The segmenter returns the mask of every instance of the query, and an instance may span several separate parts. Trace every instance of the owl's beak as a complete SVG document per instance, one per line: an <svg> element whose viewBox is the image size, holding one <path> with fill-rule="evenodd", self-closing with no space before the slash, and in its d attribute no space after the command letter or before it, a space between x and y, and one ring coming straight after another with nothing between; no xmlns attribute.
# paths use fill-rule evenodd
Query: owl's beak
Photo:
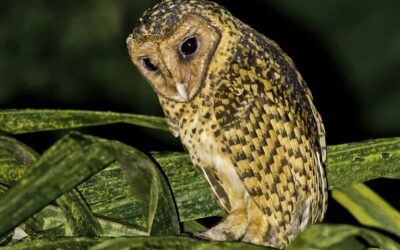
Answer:
<svg viewBox="0 0 400 250"><path fill-rule="evenodd" d="M185 101L188 101L189 98L188 97L187 89L184 83L176 83L176 89L181 98Z"/></svg>
<svg viewBox="0 0 400 250"><path fill-rule="evenodd" d="M187 72L183 81L183 83L177 82L176 85L176 89L181 98L185 101L188 101L189 99L188 90L188 86L191 78L191 74L188 72Z"/></svg>

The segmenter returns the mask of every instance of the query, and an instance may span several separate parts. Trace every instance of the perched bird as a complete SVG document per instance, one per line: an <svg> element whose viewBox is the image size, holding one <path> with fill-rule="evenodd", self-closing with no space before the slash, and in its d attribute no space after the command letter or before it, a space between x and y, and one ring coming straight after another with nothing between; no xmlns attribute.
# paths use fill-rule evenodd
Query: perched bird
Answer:
<svg viewBox="0 0 400 250"><path fill-rule="evenodd" d="M310 224L322 221L327 207L327 186L323 163L326 157L325 133L321 118L313 103L311 92L292 61L277 44L234 17L223 7L213 2L204 0L165 0L144 13L127 39L127 45L131 59L156 92L172 133L180 137L193 163L201 169L220 203L228 215L221 223L196 236L212 240L238 240L282 249Z"/></svg>

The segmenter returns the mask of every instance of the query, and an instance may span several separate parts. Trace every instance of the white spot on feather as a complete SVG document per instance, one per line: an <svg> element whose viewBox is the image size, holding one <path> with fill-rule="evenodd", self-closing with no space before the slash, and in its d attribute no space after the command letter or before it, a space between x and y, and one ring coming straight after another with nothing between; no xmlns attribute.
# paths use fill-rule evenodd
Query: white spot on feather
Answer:
<svg viewBox="0 0 400 250"><path fill-rule="evenodd" d="M321 160L321 156L320 156L319 152L316 152L317 157L316 158L318 159L316 159L319 172L319 177L321 181L322 185L321 189L322 193L322 199L323 197L322 206L322 211L320 220L322 220L325 214L327 209L326 206L327 195L325 191L326 189L327 191L327 183L325 177L324 170L325 172L323 164Z"/></svg>
<svg viewBox="0 0 400 250"><path fill-rule="evenodd" d="M215 137L209 129L204 129L200 134L193 135L186 133L188 135L181 137L181 138L184 145L189 145L188 149L193 162L197 162L200 168L206 168L215 173L216 177L220 180L221 186L228 195L232 211L242 206L245 201L245 196L247 192L240 178L234 165L230 159L229 155L223 154L219 148L219 142L217 142ZM190 124L190 129L197 129L197 131L206 127L201 122L201 117L199 112L192 117ZM190 140L197 140L196 144L193 142L189 143ZM186 134L181 132L181 136Z"/></svg>
<svg viewBox="0 0 400 250"><path fill-rule="evenodd" d="M218 155L214 155L213 158L214 167L217 172L218 172L222 171L220 170L223 169L223 165L221 157Z"/></svg>
<svg viewBox="0 0 400 250"><path fill-rule="evenodd" d="M304 230L308 224L310 212L310 198L308 198L305 202L304 206L304 210L302 215L301 218L300 231L300 232Z"/></svg>
<svg viewBox="0 0 400 250"><path fill-rule="evenodd" d="M230 197L232 211L242 206L246 196L247 192L235 168L231 162L228 157L224 157L220 155L215 155L212 157L213 161L214 169L226 185L230 187L231 191L237 195L239 195L235 197L243 197L239 200L237 199L233 199Z"/></svg>

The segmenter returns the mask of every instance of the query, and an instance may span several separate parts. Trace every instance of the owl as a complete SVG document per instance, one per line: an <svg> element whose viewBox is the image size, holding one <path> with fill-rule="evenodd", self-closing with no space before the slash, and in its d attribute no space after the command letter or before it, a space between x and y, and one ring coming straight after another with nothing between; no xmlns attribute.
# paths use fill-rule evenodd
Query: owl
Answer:
<svg viewBox="0 0 400 250"><path fill-rule="evenodd" d="M313 103L311 92L292 61L277 44L233 16L223 7L213 2L204 0L165 0L144 13L127 39L127 46L131 59L156 92L172 133L180 138L194 165L200 168L227 215L219 224L204 232L195 235L201 238L220 241L235 240L279 248L287 246L294 238L310 224L322 221L327 208L327 185L323 163L326 157L325 130L320 116Z"/></svg>

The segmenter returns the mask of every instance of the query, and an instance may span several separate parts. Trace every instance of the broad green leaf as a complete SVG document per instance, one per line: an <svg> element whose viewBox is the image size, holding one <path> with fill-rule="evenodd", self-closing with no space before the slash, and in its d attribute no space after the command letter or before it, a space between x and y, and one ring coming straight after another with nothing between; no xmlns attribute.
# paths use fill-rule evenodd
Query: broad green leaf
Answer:
<svg viewBox="0 0 400 250"><path fill-rule="evenodd" d="M39 156L36 152L26 145L14 139L7 136L0 136L0 183L6 185L10 185L20 179L27 168L35 162L36 162Z"/></svg>
<svg viewBox="0 0 400 250"><path fill-rule="evenodd" d="M0 246L4 245L5 244L6 244L11 241L12 233L7 233L9 234L0 235ZM7 187L0 184L0 199L1 197L1 196L5 194L8 190L8 188Z"/></svg>
<svg viewBox="0 0 400 250"><path fill-rule="evenodd" d="M145 205L149 207L147 216L148 218L147 226L151 228L150 235L180 235L179 221L177 212L171 192L167 183L163 176L154 162L149 159L145 154L135 149L118 142L112 142L118 151L118 160L121 164L121 168L134 196L139 197L144 197L146 193L148 198Z"/></svg>
<svg viewBox="0 0 400 250"><path fill-rule="evenodd" d="M69 198L67 194L58 199L58 203L65 209L64 214L56 207L63 218L57 222L64 221L57 225L54 224L41 234L45 237L72 234L62 227L66 217L75 233L81 235L112 235L119 236L124 234L147 235L177 234L179 230L174 206L167 185L155 165L145 155L121 143L73 133L54 145L33 167L40 165L67 166L71 167L77 165L96 168L92 173L87 173L87 177L98 171L99 164L106 169L94 175L84 182L78 178L69 177L69 179L78 180L74 185L70 183L71 187L81 183L77 188L80 192ZM400 171L400 137L332 146L328 147L327 175L330 189L337 189L359 182L383 176L396 176ZM168 179L174 194L181 222L190 221L194 219L224 214L199 170L192 165L187 155L182 153L153 153L153 156L160 165ZM18 151L19 143L9 137L0 137L0 183L10 185L23 175L28 165L22 156L29 155L29 150L23 148L22 153L18 153L19 157L13 156L13 151ZM337 246L347 246L356 249L366 245L351 236L343 238L339 245L333 245L333 249ZM85 231L85 222L89 218L88 224L94 231ZM37 179L31 178L32 182L41 180L42 175L36 172ZM188 229L197 232L197 227L189 223ZM47 166L42 173L55 170ZM146 185L134 185L143 179ZM57 190L58 186L54 184L58 193L57 197L65 191ZM70 212L79 210L87 213L80 214ZM84 124L98 125L94 120ZM71 200L77 201L75 205L68 206ZM364 237L375 238L373 232ZM16 188L13 188L3 196L9 195ZM47 205L38 215L51 207ZM74 175L69 169L65 169L70 176ZM0 221L2 221L2 209L0 205ZM99 232L99 222L104 232ZM56 177L66 174L61 171ZM398 230L393 227L387 231ZM88 204L86 208L82 198ZM0 223L0 235L3 227ZM74 124L66 122L67 126ZM32 172L29 168L27 175ZM35 161L31 156L31 163ZM17 186L24 182L25 178ZM125 182L123 176L127 177Z"/></svg>
<svg viewBox="0 0 400 250"><path fill-rule="evenodd" d="M12 138L5 136L0 136L0 183L1 183L10 187L19 180L28 169L29 166L36 162L39 156L35 151L26 145ZM62 235L66 235L66 231L70 230L69 226L66 222L65 216L61 212L57 213L53 210L54 206L49 206L38 213L26 220L24 224L20 225L20 229L24 230L28 233L36 233L39 231L44 231L54 227L63 226L64 231ZM0 196L8 191L8 188L1 186L7 189L3 189Z"/></svg>
<svg viewBox="0 0 400 250"><path fill-rule="evenodd" d="M66 216L59 206L52 205L48 205L43 209L37 213L22 225L22 229L23 229L30 235L35 235L35 237L40 237L73 236L73 231L81 231L74 228L75 224L71 226L67 220ZM127 225L123 223L119 223L112 220L112 218L96 217L97 221L100 223L102 231L100 235L103 236L109 236L113 237L124 236L135 236L148 234L132 226ZM79 219L83 221L85 219Z"/></svg>
<svg viewBox="0 0 400 250"><path fill-rule="evenodd" d="M12 156L22 162L25 166L29 166L36 162L40 155L28 146L21 142L16 140L13 138L6 136L4 136L0 135L0 155L3 156L7 155Z"/></svg>
<svg viewBox="0 0 400 250"><path fill-rule="evenodd" d="M61 238L28 240L10 246L6 246L1 248L3 250L52 250L56 249L69 250L85 250L108 239L108 240L111 238L81 237L59 237Z"/></svg>
<svg viewBox="0 0 400 250"><path fill-rule="evenodd" d="M26 170L26 166L19 160L14 157L6 155L1 155L0 158L0 183L8 186L13 184L15 182L22 177Z"/></svg>
<svg viewBox="0 0 400 250"><path fill-rule="evenodd" d="M400 213L376 193L365 185L361 183L352 186L337 190L332 191L332 197L343 206L363 225L379 228L400 236Z"/></svg>
<svg viewBox="0 0 400 250"><path fill-rule="evenodd" d="M106 168L88 179L77 187L78 191L83 197L90 208L94 215L103 218L119 223L136 228L141 230L141 235L148 235L146 229L149 224L145 222L147 219L146 214L147 202L149 202L149 189L136 197L130 190L128 181L124 177L118 162L114 162ZM149 183L145 183L145 185L149 185Z"/></svg>
<svg viewBox="0 0 400 250"><path fill-rule="evenodd" d="M154 153L153 156L159 163L163 169L168 179L174 193L181 221L184 221L224 214L211 192L201 173L191 164L187 155L182 153ZM143 221L143 215L142 206L136 202L131 204L136 204L132 210L130 206L126 201L124 195L130 192L126 188L127 184L124 180L120 171L117 163L113 162L109 167L110 169L100 172L87 181L78 186L78 189L88 204L90 208L95 214L104 218L108 218L117 223L130 224L126 222L127 218L133 225L137 226L141 224L133 221ZM328 179L331 188L337 186L348 185L341 180L339 184L334 182L339 178L333 178L333 181ZM327 169L333 169L337 166L331 162ZM116 195L114 191L122 192L124 196ZM335 155L334 149L339 146L334 146L330 153ZM346 147L340 147L342 152L346 152ZM392 149L391 154L395 155L398 152ZM331 171L332 174L327 176L331 179L335 171ZM347 179L350 185L354 179ZM108 194L111 199L107 200L105 194ZM373 145L373 142L369 141L367 145ZM389 144L389 148L393 148L393 144ZM398 143L395 139L392 143ZM349 147L350 151L353 148ZM115 236L115 233L110 234Z"/></svg>
<svg viewBox="0 0 400 250"><path fill-rule="evenodd" d="M150 250L175 249L208 250L230 249L237 250L261 250L272 249L260 246L239 242L218 242L206 241L193 238L185 237L164 236L162 237L147 237L119 238L105 241L101 243L90 248L90 250L103 250L126 249L146 249Z"/></svg>
<svg viewBox="0 0 400 250"><path fill-rule="evenodd" d="M25 230L27 234L38 234L38 232L45 235L49 233L54 236L72 236L73 234L72 232L73 230L67 220L66 216L62 210L58 206L54 205L47 205L47 206L32 216L23 224L18 226ZM49 231L60 227L62 228L62 232L59 231L60 234L54 235L54 231L50 232Z"/></svg>
<svg viewBox="0 0 400 250"><path fill-rule="evenodd" d="M152 229L151 234L157 234L157 232L162 232L170 234L179 234L178 219L175 207L167 183L158 177L162 175L158 171L156 166L146 156L139 152L126 152L130 153L124 157L125 161L131 159L130 167L128 164L122 164L115 162L102 171L94 175L77 187L92 211L95 215L132 227L142 230L140 235L148 235L150 227ZM133 160L139 154L139 158L146 159L147 163ZM162 229L167 224L172 231L168 232ZM160 211L161 206L166 211ZM163 222L163 224L158 224L158 222ZM109 234L102 234L107 235L114 236Z"/></svg>
<svg viewBox="0 0 400 250"><path fill-rule="evenodd" d="M186 221L182 223L183 225L183 231L186 233L191 233L191 234L199 232L203 232L207 230L208 228L203 225L197 221L196 220L192 220L190 221Z"/></svg>
<svg viewBox="0 0 400 250"><path fill-rule="evenodd" d="M65 229L62 235L69 234L67 233L71 227L76 235L87 236L97 235L100 228L100 226L87 208L85 203L74 190L61 196L56 202L63 208L64 208L61 220L59 215L52 213L54 210L49 208L45 209L38 213L33 217L26 221L26 230L34 232L46 230L63 225L61 229ZM0 136L0 151L4 152L0 156L0 183L11 185L19 180L31 165L36 162L39 156L35 151L26 145L12 138L5 136ZM65 223L66 218L71 226ZM49 211L51 215L49 217Z"/></svg>
<svg viewBox="0 0 400 250"><path fill-rule="evenodd" d="M131 154L134 149L117 142L113 142L89 136L82 136L76 133L73 133L63 138L48 150L44 154L27 172L23 179L19 182L9 191L1 197L0 206L0 236L13 228L47 204L68 190L80 183L89 176L119 159L127 166L145 162L145 159L135 160L135 155ZM150 191L163 192L157 195L158 200L154 201L157 205L153 212L158 214L160 211L158 205L162 206L170 212L166 215L162 214L157 215L157 218L164 218L167 223L161 225L153 223L158 226L147 228L153 232L161 231L175 234L179 232L178 222L173 205L172 198L166 198L170 195L165 183L162 185L161 175L157 173L158 177L151 176L152 180L157 180ZM90 229L90 223L86 222L86 227ZM124 151L130 151L125 156ZM154 217L153 213L148 215ZM140 167L136 168L140 171ZM164 228L166 224L168 228Z"/></svg>
<svg viewBox="0 0 400 250"><path fill-rule="evenodd" d="M53 206L48 206L32 217L27 221L28 225L28 233L33 233L41 231L41 235L54 235L55 230L62 235L71 236L73 231L75 235L92 235L95 233L101 235L117 236L124 235L130 236L148 234L128 225L135 220L143 220L142 206L136 202L132 202L133 196L128 187L129 185L123 177L119 164L116 162L105 169L78 187L79 191L85 194L85 202L73 191L66 193L57 199L57 203L64 209L63 212L57 207ZM15 154L0 154L0 159L7 157L18 165L6 164L5 166L4 161L0 162L0 184L2 175L9 176L5 180L6 185L16 182L23 174L27 168L19 160L14 157ZM91 230L88 225L96 225L94 218L91 214L85 207L86 201L89 201L90 208L102 218L98 219L104 232L100 234L98 225ZM91 199L92 197L85 187L90 186L90 183L97 183L91 187L96 190L96 200ZM14 144L23 144L11 138L5 137L0 137L6 139L8 144L2 143L10 148L10 141ZM110 191L108 200L101 191ZM63 232L51 228L62 226ZM107 178L95 178L98 176L107 176ZM20 145L12 145L13 149ZM121 225L117 221L123 222ZM99 211L100 206L103 210ZM65 222L67 218L69 223ZM1 146L0 150L4 150ZM30 151L30 148L25 145ZM120 204L115 204L120 201Z"/></svg>
<svg viewBox="0 0 400 250"><path fill-rule="evenodd" d="M396 172L398 173L395 173L384 176L384 178L393 179L400 179L400 172Z"/></svg>
<svg viewBox="0 0 400 250"><path fill-rule="evenodd" d="M78 142L73 140L73 136L66 136L51 148L45 152L42 158L26 171L25 176L4 195L0 198L0 221L3 221L0 225L0 235L10 230L38 211L46 205L65 192L69 190L92 174L98 171L109 163L107 156L97 157L99 149L99 147L91 147L90 150L86 147ZM79 155L85 155L84 159L79 159Z"/></svg>
<svg viewBox="0 0 400 250"><path fill-rule="evenodd" d="M26 109L24 110L0 110L0 131L6 132L12 134L30 133L34 132L67 129L118 123L125 123L156 129L168 131L168 127L164 118L142 115L111 112L92 111L70 110L46 110Z"/></svg>
<svg viewBox="0 0 400 250"><path fill-rule="evenodd" d="M187 154L181 153L154 153L152 155L162 168L172 189L178 209L180 220L181 222L200 218L215 216L222 216L225 212L219 205L209 186L203 176L199 169L193 166Z"/></svg>
<svg viewBox="0 0 400 250"><path fill-rule="evenodd" d="M102 234L102 230L100 224L94 216L85 202L80 195L76 190L77 189L73 189L66 193L57 199L57 203L62 210L69 224L73 231L73 235L78 236L98 236Z"/></svg>
<svg viewBox="0 0 400 250"><path fill-rule="evenodd" d="M140 236L147 235L148 233L136 228L132 226L129 226L125 224L116 222L107 218L97 217L96 217L100 224L102 228L102 232L101 236L115 237L126 236Z"/></svg>
<svg viewBox="0 0 400 250"><path fill-rule="evenodd" d="M350 186L353 184L399 173L400 171L400 137L395 138L390 138L370 140L362 142L352 143L330 146L328 148L327 162L326 165L329 189L338 189L343 187Z"/></svg>
<svg viewBox="0 0 400 250"><path fill-rule="evenodd" d="M101 237L90 238L84 237L64 237L49 239L37 239L26 241L2 248L5 250L32 250L69 249L88 249L93 250L138 249L159 250L168 249L215 250L223 249L244 250L265 250L272 249L264 247L240 242L213 242L201 240L193 238L177 236L160 236L156 237L121 237L117 238Z"/></svg>
<svg viewBox="0 0 400 250"><path fill-rule="evenodd" d="M320 250L324 249L329 250L341 250L343 249L362 250L368 247L377 247L384 250L395 250L400 249L400 245L388 237L375 231L369 229L348 225L315 224L310 226L302 233L289 245L288 250Z"/></svg>

